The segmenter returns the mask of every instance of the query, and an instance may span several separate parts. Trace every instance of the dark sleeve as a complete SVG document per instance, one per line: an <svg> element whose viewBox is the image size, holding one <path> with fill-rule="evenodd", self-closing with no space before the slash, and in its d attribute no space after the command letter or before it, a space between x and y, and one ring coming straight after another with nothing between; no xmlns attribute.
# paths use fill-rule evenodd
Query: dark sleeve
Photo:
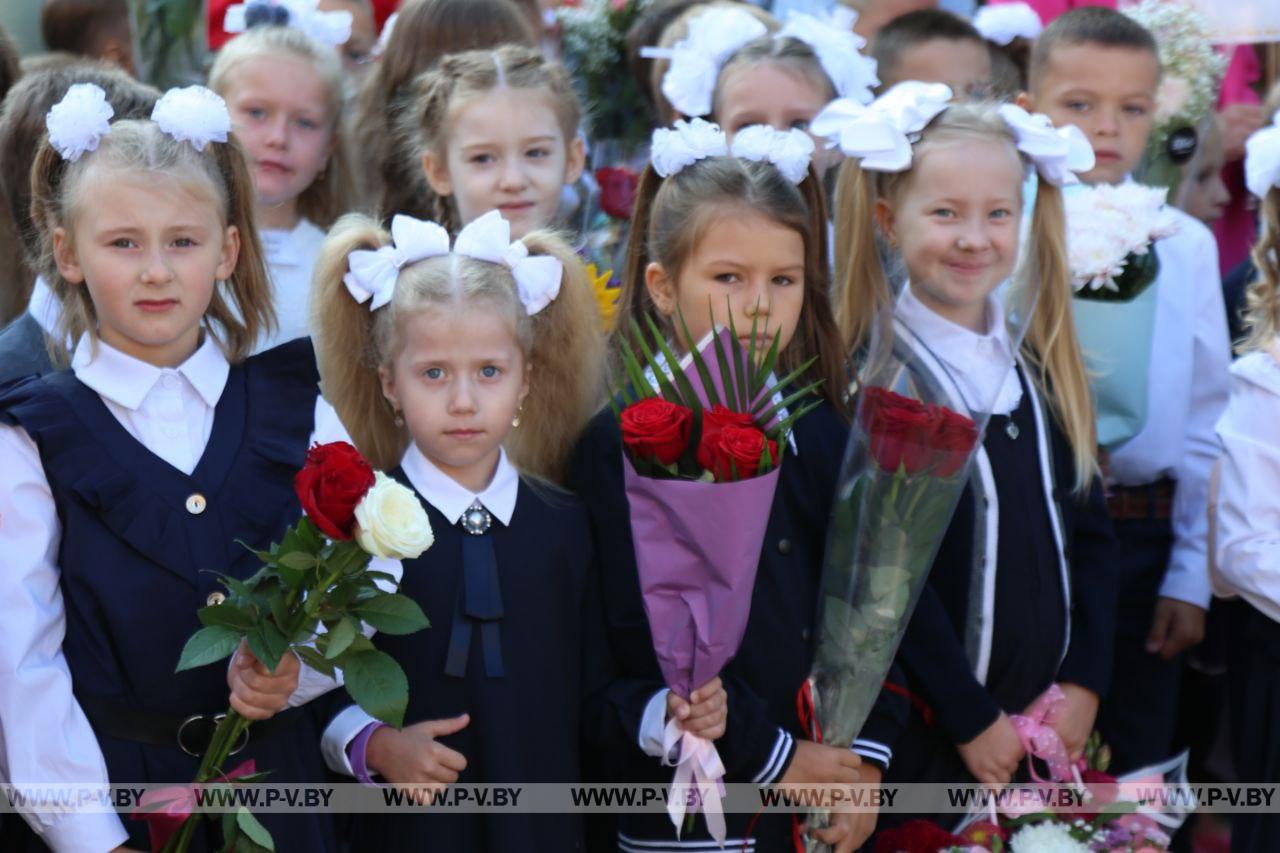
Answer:
<svg viewBox="0 0 1280 853"><path fill-rule="evenodd" d="M895 662L886 675L881 691L866 722L852 745L852 749L866 761L886 770L891 762L894 745L905 728L910 708L905 682L905 677L899 665Z"/></svg>
<svg viewBox="0 0 1280 853"><path fill-rule="evenodd" d="M1102 484L1095 480L1087 496L1075 496L1063 487L1063 503L1072 502L1069 509L1073 520L1067 545L1072 601L1070 616L1070 640L1067 652L1059 671L1059 681L1080 685L1103 697L1110 685L1113 644L1117 616L1119 547L1107 509Z"/></svg>
<svg viewBox="0 0 1280 853"><path fill-rule="evenodd" d="M796 744L793 736L772 718L768 705L757 693L739 679L729 674L721 674L728 701L728 714L725 733L715 744L725 766L727 778L731 781L749 781L764 785L779 781L786 772L795 754Z"/></svg>

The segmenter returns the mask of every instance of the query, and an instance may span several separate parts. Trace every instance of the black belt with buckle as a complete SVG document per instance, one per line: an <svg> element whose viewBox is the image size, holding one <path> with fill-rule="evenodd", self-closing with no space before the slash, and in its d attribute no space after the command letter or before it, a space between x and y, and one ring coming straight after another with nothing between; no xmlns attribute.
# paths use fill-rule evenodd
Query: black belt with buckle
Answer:
<svg viewBox="0 0 1280 853"><path fill-rule="evenodd" d="M226 713L184 715L141 710L125 706L111 699L78 695L77 699L95 731L120 739L162 747L176 748L194 757L202 757L210 745L215 729ZM286 729L296 721L302 708L288 708L268 720L255 722L242 735L231 751L232 756L243 750L250 740L260 741Z"/></svg>

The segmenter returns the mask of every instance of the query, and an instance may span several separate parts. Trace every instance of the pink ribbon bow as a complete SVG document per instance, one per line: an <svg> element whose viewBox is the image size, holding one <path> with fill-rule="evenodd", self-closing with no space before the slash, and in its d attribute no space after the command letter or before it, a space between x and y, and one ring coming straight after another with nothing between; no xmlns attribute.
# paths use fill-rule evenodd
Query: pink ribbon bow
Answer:
<svg viewBox="0 0 1280 853"><path fill-rule="evenodd" d="M1028 757L1028 763L1031 776L1037 782L1051 781L1061 783L1071 782L1074 778L1071 771L1071 763L1062 740L1052 726L1058 719L1066 703L1066 697L1058 684L1052 684L1031 706L1024 715L1012 715L1010 719ZM1037 773L1032 757L1038 758L1046 763L1049 769L1050 780L1042 779Z"/></svg>
<svg viewBox="0 0 1280 853"><path fill-rule="evenodd" d="M686 812L703 811L710 834L723 846L727 833L722 800L724 792L722 779L725 773L724 765L712 741L684 731L675 720L669 720L663 734L663 763L676 768L666 809L679 837ZM696 784L697 798L692 797L691 784ZM678 746L675 761L667 759Z"/></svg>
<svg viewBox="0 0 1280 853"><path fill-rule="evenodd" d="M172 835L177 832L192 815L197 805L197 791L203 788L202 783L190 783L185 785L165 787L146 791L140 799L139 806L131 815L132 819L145 821L148 825L152 851L162 850ZM249 759L224 775L228 781L257 773L254 759Z"/></svg>

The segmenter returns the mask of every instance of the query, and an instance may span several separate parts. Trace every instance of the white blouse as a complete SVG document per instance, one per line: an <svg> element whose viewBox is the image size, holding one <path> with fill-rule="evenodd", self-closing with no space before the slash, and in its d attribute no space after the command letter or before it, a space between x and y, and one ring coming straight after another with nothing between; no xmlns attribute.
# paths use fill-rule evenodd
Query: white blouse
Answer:
<svg viewBox="0 0 1280 853"><path fill-rule="evenodd" d="M325 231L305 219L301 219L291 231L267 229L260 231L267 266L272 285L278 328L275 334L260 340L256 351L260 352L310 334L310 305L314 268L325 237Z"/></svg>
<svg viewBox="0 0 1280 853"><path fill-rule="evenodd" d="M0 553L4 554L4 571L0 573L0 779L17 786L67 783L108 784L107 768L93 731L72 692L72 680L61 648L66 619L59 581L58 549L61 533L56 506L36 445L23 428L0 424ZM189 475L203 453L213 425L214 411L231 369L221 350L208 334L196 352L178 368L159 368L138 360L99 341L95 349L83 338L73 357L72 368L78 378L97 393L114 416L145 448ZM23 815L54 851L108 851L128 840L117 814L85 812ZM317 389L313 443L350 439L333 409L320 397Z"/></svg>

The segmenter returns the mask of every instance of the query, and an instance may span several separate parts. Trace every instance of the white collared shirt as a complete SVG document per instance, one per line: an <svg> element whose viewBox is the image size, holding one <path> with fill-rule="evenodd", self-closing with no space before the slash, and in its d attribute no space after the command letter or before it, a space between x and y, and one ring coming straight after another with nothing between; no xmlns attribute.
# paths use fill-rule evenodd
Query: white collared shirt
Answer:
<svg viewBox="0 0 1280 853"><path fill-rule="evenodd" d="M28 311L37 322L48 337L55 337L61 317L61 305L42 276L36 276L29 299Z"/></svg>
<svg viewBox="0 0 1280 853"><path fill-rule="evenodd" d="M509 525L515 510L519 484L519 474L507 457L505 450L501 450L496 470L488 486L477 494L464 487L439 469L411 442L401 462L401 468L418 494L445 517L451 525L456 525L469 507L478 500L502 525ZM322 739L322 752L329 767L335 772L355 776L346 749L360 732L376 720L355 704L336 715L325 730Z"/></svg>
<svg viewBox="0 0 1280 853"><path fill-rule="evenodd" d="M1222 447L1218 500L1215 573L1212 579L1215 593L1224 596L1242 596L1248 603L1274 621L1280 622L1280 430L1280 366L1268 352L1253 352L1239 359L1232 367L1230 401L1216 428ZM1274 348L1280 350L1280 338Z"/></svg>
<svg viewBox="0 0 1280 853"><path fill-rule="evenodd" d="M0 779L13 784L108 783L107 768L93 731L73 695L71 678L61 647L66 623L57 554L61 533L57 510L36 444L22 427L0 424L0 554L4 554L0 583ZM196 353L176 369L158 368L139 361L99 341L94 351L85 341L75 351L72 368L79 379L97 392L113 415L146 448L187 474L193 471L208 442L216 404L226 384L230 365L208 334ZM128 840L119 817L113 813L25 814L47 845L56 851L107 851ZM334 410L320 397L317 388L313 442L349 440Z"/></svg>
<svg viewBox="0 0 1280 853"><path fill-rule="evenodd" d="M1005 324L1000 300L993 294L987 298L987 314L988 330L984 335L976 333L940 316L918 299L909 284L903 287L895 306L895 314L945 366L957 386L970 414L986 412L996 415L1009 415L1016 409L1022 398L1022 388L1015 369L1015 358Z"/></svg>
<svg viewBox="0 0 1280 853"><path fill-rule="evenodd" d="M1211 595L1208 573L1207 534L1208 479L1220 448L1214 430L1229 397L1230 350L1214 236L1201 222L1171 207L1179 225L1178 233L1155 244L1160 266L1148 384L1147 418L1140 432L1110 454L1109 483L1124 486L1144 485L1169 476L1177 481L1172 510L1173 550L1159 594L1207 608Z"/></svg>
<svg viewBox="0 0 1280 853"><path fill-rule="evenodd" d="M307 220L302 218L292 230L265 229L260 232L266 263L273 288L274 306L277 316L278 328L275 334L261 339L255 352L260 352L310 334L310 307L314 267L325 237L325 232Z"/></svg>

